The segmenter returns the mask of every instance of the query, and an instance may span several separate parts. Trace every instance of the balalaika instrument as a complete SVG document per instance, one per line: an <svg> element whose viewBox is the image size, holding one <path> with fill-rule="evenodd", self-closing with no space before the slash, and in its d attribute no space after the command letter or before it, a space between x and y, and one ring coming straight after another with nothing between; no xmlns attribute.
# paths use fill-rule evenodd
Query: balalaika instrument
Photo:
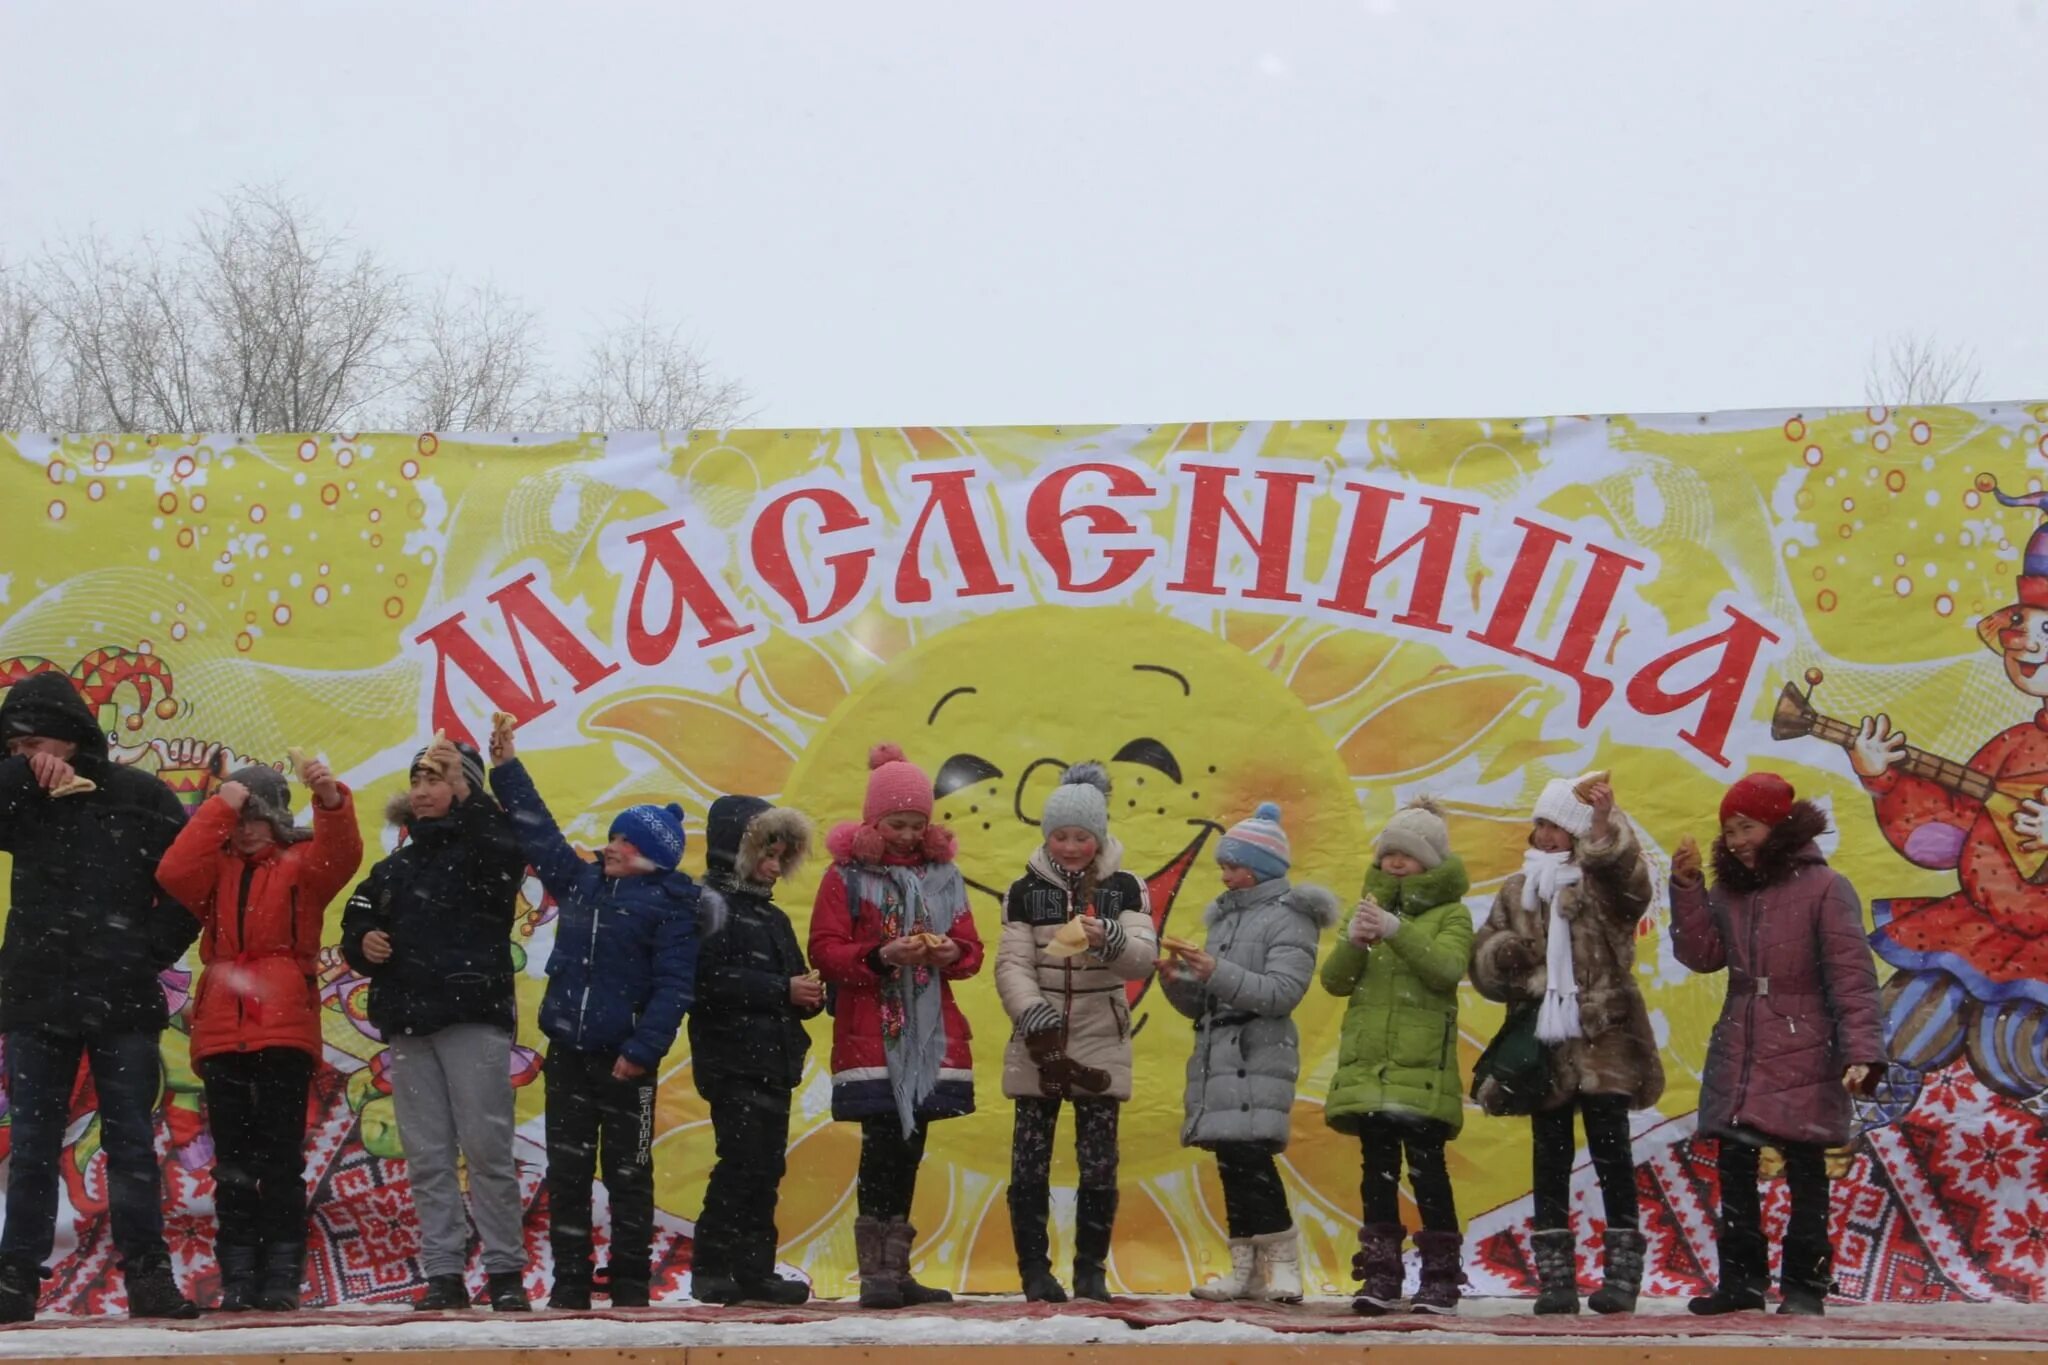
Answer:
<svg viewBox="0 0 2048 1365"><path fill-rule="evenodd" d="M2029 840L2015 829L2013 819L2025 801L2041 799L2042 788L2048 785L2048 773L2020 774L2000 784L1988 774L1908 744L1897 770L1936 784L1953 793L1982 804L1991 815L2014 864L2029 881L2041 883L2048 874L2048 848L2028 846ZM1772 737L1779 741L1811 736L1848 748L1857 737L1858 727L1820 713L1795 684L1788 683L1781 693L1771 723Z"/></svg>

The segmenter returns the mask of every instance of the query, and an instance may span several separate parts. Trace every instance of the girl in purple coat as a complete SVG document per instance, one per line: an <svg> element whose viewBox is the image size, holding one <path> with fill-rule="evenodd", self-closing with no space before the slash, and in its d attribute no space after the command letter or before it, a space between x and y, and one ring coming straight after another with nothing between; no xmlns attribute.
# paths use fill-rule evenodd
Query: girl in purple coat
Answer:
<svg viewBox="0 0 2048 1365"><path fill-rule="evenodd" d="M1885 1067L1878 988L1856 891L1846 878L1829 868L1814 840L1827 831L1827 818L1777 774L1754 773L1733 784L1720 805L1722 833L1713 846L1715 884L1706 888L1697 843L1685 838L1673 857L1671 889L1675 956L1693 972L1729 971L1727 997L1712 1035L1699 1099L1698 1132L1719 1139L1718 1166L1722 1205L1719 1232L1720 1284L1712 1295L1691 1300L1691 1312L1710 1315L1763 1309L1768 1272L1757 1182L1761 1147L1782 1151L1792 1199L1781 1264L1781 1313L1819 1315L1832 1282L1826 1149L1848 1141L1852 1091L1872 1085Z"/></svg>

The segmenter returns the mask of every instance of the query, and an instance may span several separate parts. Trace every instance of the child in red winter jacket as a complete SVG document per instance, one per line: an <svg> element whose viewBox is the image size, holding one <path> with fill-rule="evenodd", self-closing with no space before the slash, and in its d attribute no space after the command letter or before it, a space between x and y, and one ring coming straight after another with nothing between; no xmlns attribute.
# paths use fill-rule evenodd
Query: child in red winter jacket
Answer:
<svg viewBox="0 0 2048 1365"><path fill-rule="evenodd" d="M860 822L839 825L826 840L834 864L825 874L815 900L809 936L809 958L833 993L833 1117L862 1124L855 1233L863 1307L888 1308L950 1301L950 1293L920 1285L910 1274L912 1199L929 1121L973 1112L974 1094L968 1026L953 1000L952 983L978 973L985 953L974 925L951 831L930 821L934 800L931 781L892 744L870 753L871 774Z"/></svg>
<svg viewBox="0 0 2048 1365"><path fill-rule="evenodd" d="M356 873L364 852L351 795L323 763L312 759L299 774L316 796L312 832L293 824L287 780L270 767L248 766L234 773L184 827L158 866L158 882L200 920L202 973L198 983L190 1033L191 1056L203 1083L214 1150L222 1310L293 1310L299 1306L305 1247L304 1140L310 1081L322 1049L317 961L325 909Z"/></svg>

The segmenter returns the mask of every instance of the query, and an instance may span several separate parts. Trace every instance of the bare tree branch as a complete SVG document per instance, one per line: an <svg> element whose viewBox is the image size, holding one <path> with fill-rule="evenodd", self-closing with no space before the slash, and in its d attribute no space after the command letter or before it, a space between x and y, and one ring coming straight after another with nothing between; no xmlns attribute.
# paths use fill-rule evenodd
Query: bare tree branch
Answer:
<svg viewBox="0 0 2048 1365"><path fill-rule="evenodd" d="M1922 406L1967 402L1976 397L1981 371L1975 349L1961 346L1943 347L1932 336L1905 332L1873 347L1866 371L1866 401L1891 407Z"/></svg>
<svg viewBox="0 0 2048 1365"><path fill-rule="evenodd" d="M28 264L0 264L0 428L72 431L310 431L381 428L443 430L640 427L679 431L730 424L740 416L744 387L716 376L703 353L646 311L591 338L583 372L567 383L550 376L539 315L507 292L445 279L426 289L277 191L245 189L227 197L168 246L146 239L126 250L90 233L45 250Z"/></svg>
<svg viewBox="0 0 2048 1365"><path fill-rule="evenodd" d="M680 327L663 327L645 308L636 316L622 318L600 331L589 343L583 375L572 403L573 426L585 430L647 429L682 433L701 428L732 426L746 415L742 407L749 395L740 382L717 379L703 353L683 339Z"/></svg>
<svg viewBox="0 0 2048 1365"><path fill-rule="evenodd" d="M459 290L446 279L423 306L406 424L409 429L442 431L530 429L542 425L548 417L549 397L541 363L537 313L490 285Z"/></svg>

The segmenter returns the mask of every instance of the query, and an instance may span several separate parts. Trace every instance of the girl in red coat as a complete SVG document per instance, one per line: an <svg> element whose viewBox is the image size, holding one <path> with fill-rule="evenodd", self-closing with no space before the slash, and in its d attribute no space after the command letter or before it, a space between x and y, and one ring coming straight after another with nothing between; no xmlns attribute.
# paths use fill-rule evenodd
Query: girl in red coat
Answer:
<svg viewBox="0 0 2048 1365"><path fill-rule="evenodd" d="M202 964L191 1023L190 1051L203 1083L213 1143L223 1310L298 1308L305 1244L304 1141L310 1079L322 1048L316 971L325 908L361 865L363 847L350 794L318 760L307 762L300 774L317 798L311 834L292 823L289 784L272 768L252 765L235 772L186 824L158 866L158 882L200 921Z"/></svg>
<svg viewBox="0 0 2048 1365"><path fill-rule="evenodd" d="M862 1124L855 1233L863 1307L888 1308L950 1301L950 1293L921 1286L909 1273L914 1232L908 1220L929 1121L970 1113L975 1108L968 1026L952 998L952 983L978 973L985 954L971 916L952 831L930 822L934 801L931 781L893 745L881 745L870 754L871 774L860 822L835 827L826 840L833 863L820 884L809 930L809 958L833 994L832 1103L834 1118Z"/></svg>
<svg viewBox="0 0 2048 1365"><path fill-rule="evenodd" d="M1848 1141L1851 1121L1850 1090L1873 1083L1885 1065L1878 986L1856 892L1846 878L1829 868L1815 841L1827 829L1827 817L1776 774L1756 772L1731 786L1721 805L1722 832L1713 849L1715 885L1706 888L1697 843L1685 838L1673 856L1671 886L1675 955L1694 972L1728 971L1728 994L1713 1034L1701 1087L1697 1132L1719 1140L1720 1284L1713 1295L1692 1300L1693 1313L1715 1314L1762 1309L1768 1276L1757 1184L1761 1146L1782 1151L1792 1200L1781 1269L1782 1313L1819 1315L1830 1286L1829 1193L1825 1149Z"/></svg>

